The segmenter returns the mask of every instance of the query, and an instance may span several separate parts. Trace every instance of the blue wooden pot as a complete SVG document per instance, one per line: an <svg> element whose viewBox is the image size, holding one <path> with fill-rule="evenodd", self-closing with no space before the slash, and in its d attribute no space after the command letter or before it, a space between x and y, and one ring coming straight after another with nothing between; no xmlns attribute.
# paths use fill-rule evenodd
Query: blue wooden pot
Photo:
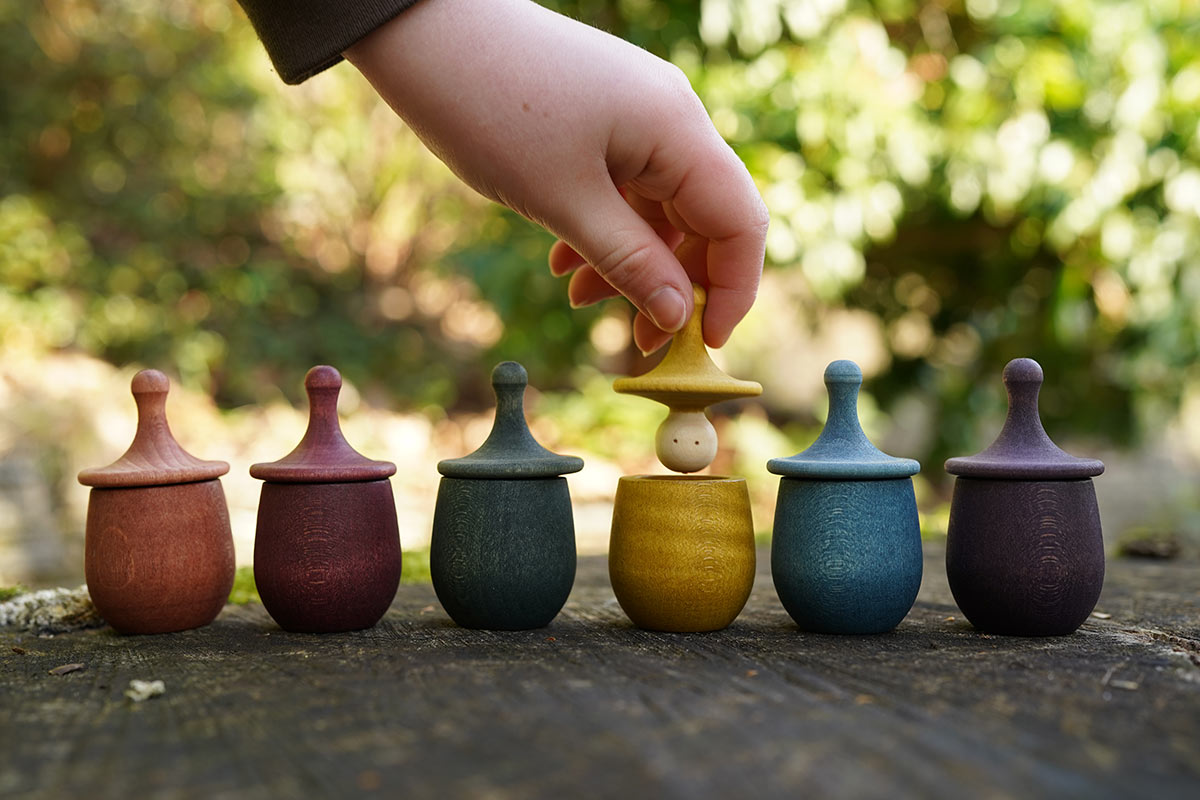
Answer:
<svg viewBox="0 0 1200 800"><path fill-rule="evenodd" d="M517 362L504 362L494 369L491 380L498 400L495 421L488 439L471 455L438 463L442 476L432 530L430 562L431 577L438 599L453 620L464 627L497 630L521 630L546 626L560 612L572 587L577 564L571 504L567 483L560 475L581 470L584 461L576 457L558 455L544 449L533 439L524 418L523 397L527 382L526 370Z"/></svg>
<svg viewBox="0 0 1200 800"><path fill-rule="evenodd" d="M831 399L827 425L812 446L795 456L770 460L768 470L781 476L771 549L772 576L783 606L802 629L822 633L857 634L884 633L894 628L907 614L916 599L922 575L922 548L911 476L921 468L915 460L890 457L873 446L860 428L856 406L862 375L856 363L837 360L827 367L824 378Z"/></svg>

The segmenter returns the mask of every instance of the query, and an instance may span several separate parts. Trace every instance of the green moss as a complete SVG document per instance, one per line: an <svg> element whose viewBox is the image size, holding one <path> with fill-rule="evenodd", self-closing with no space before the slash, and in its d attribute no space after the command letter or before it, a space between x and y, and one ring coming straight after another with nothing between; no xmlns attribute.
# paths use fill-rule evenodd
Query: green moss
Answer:
<svg viewBox="0 0 1200 800"><path fill-rule="evenodd" d="M401 584L422 584L431 582L430 563L430 550L419 550L417 551L407 551L403 553L402 561Z"/></svg>
<svg viewBox="0 0 1200 800"><path fill-rule="evenodd" d="M245 605L251 603L262 603L255 585L253 569L251 566L243 566L236 570L234 582L228 600L230 604Z"/></svg>
<svg viewBox="0 0 1200 800"><path fill-rule="evenodd" d="M27 587L18 584L10 587L0 587L0 602L4 602L29 591Z"/></svg>

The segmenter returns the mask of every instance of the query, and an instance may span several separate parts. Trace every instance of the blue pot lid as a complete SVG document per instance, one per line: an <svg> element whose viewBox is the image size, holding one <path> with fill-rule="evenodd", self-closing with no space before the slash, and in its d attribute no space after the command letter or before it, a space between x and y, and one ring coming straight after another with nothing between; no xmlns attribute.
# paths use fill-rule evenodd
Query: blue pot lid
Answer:
<svg viewBox="0 0 1200 800"><path fill-rule="evenodd" d="M770 459L766 469L775 474L793 478L863 480L908 478L920 471L920 465L916 460L893 457L877 449L863 433L857 412L857 400L862 381L862 370L851 360L839 360L831 363L824 372L824 380L829 396L829 414L824 428L814 443L804 451L791 457Z"/></svg>
<svg viewBox="0 0 1200 800"><path fill-rule="evenodd" d="M497 365L492 373L492 385L497 399L496 414L492 430L485 442L474 452L467 456L440 461L437 470L446 477L476 479L525 479L554 477L582 470L584 463L581 458L556 454L542 447L533 437L526 423L523 407L523 398L528 379L526 369L518 363L509 361Z"/></svg>
<svg viewBox="0 0 1200 800"><path fill-rule="evenodd" d="M1038 410L1038 397L1044 378L1043 370L1034 359L1020 358L1009 362L1002 375L1008 396L1009 408L1004 426L994 442L985 450L973 456L952 458L946 461L944 469L951 474L965 477L1010 480L1075 480L1093 477L1102 473L1105 467L1100 460L1075 457L1058 448L1045 432Z"/></svg>

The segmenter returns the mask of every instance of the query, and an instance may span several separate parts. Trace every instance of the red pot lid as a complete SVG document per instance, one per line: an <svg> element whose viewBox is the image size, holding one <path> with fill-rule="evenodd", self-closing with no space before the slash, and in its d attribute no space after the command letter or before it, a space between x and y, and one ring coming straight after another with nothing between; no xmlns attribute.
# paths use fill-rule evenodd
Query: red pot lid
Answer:
<svg viewBox="0 0 1200 800"><path fill-rule="evenodd" d="M390 462L372 460L358 453L345 439L341 431L337 410L337 401L342 383L340 374L332 366L315 366L307 374L304 382L310 405L309 425L304 436L293 452L274 462L253 464L249 470L252 477L275 483L337 483L382 480L396 473L396 465Z"/></svg>
<svg viewBox="0 0 1200 800"><path fill-rule="evenodd" d="M1043 379L1043 370L1037 362L1027 357L1012 360L1005 368L1002 376L1009 398L1008 414L1002 430L991 446L974 456L950 458L944 465L948 473L964 477L1017 480L1065 480L1089 478L1102 474L1105 465L1099 460L1074 457L1058 448L1044 431L1038 409L1038 396Z"/></svg>
<svg viewBox="0 0 1200 800"><path fill-rule="evenodd" d="M132 379L131 388L138 411L138 424L134 439L127 451L119 459L108 466L82 470L77 477L81 484L98 488L125 488L179 484L215 479L229 471L229 464L223 461L207 461L196 458L184 450L173 437L166 420L165 403L170 381L159 370L141 370Z"/></svg>

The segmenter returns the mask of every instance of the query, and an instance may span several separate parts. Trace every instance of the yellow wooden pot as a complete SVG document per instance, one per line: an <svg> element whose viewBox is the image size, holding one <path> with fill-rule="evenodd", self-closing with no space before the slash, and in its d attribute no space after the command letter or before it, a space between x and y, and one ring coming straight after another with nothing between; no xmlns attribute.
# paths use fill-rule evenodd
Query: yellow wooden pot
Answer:
<svg viewBox="0 0 1200 800"><path fill-rule="evenodd" d="M751 592L755 570L755 549L750 506L745 480L732 477L661 475L620 477L615 499L609 556L609 573L615 595L626 614L639 628L675 632L696 632L718 630L728 626L742 610Z"/></svg>

